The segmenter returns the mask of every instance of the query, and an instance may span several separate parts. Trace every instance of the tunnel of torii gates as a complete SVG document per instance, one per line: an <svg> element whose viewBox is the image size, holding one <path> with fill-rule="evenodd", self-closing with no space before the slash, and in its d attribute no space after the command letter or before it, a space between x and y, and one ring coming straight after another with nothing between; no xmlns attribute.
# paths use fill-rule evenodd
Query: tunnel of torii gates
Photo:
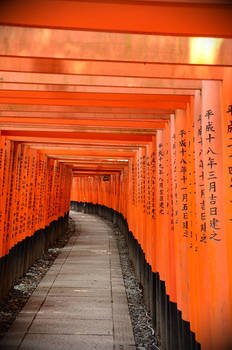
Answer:
<svg viewBox="0 0 232 350"><path fill-rule="evenodd" d="M165 289L166 301L163 309L162 298L156 301L156 311L153 315L156 333L161 333L161 349L193 349L178 343L175 348L168 346L165 340L170 334L164 332L163 319L173 331L179 327L170 311L174 304L183 321L178 331L185 338L188 324L202 350L231 349L232 339L232 41L232 6L230 1L210 0L174 1L134 1L8 0L0 3L0 227L1 285L12 286L17 268L8 271L12 258L22 264L17 248L65 216L69 212L70 200L78 206L82 204L109 209L121 217L128 226L129 233L143 253L147 265ZM155 289L151 292L158 295Z"/></svg>

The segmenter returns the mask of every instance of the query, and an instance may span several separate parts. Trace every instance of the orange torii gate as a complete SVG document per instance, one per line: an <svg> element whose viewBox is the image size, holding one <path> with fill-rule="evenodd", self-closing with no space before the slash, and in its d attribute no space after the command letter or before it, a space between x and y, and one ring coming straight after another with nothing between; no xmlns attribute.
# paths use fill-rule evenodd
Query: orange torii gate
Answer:
<svg viewBox="0 0 232 350"><path fill-rule="evenodd" d="M18 1L10 0L0 5L0 257L7 257L29 237L65 216L69 209L70 197L73 203L84 203L92 210L114 211L119 224L128 236L132 258L144 288L146 298L153 301L151 308L156 333L161 339L161 348L165 350L182 349L223 350L229 350L232 345L232 276L231 272L232 190L232 58L231 4L229 0L179 1L175 0L101 1L41 0L34 2L27 0Z"/></svg>

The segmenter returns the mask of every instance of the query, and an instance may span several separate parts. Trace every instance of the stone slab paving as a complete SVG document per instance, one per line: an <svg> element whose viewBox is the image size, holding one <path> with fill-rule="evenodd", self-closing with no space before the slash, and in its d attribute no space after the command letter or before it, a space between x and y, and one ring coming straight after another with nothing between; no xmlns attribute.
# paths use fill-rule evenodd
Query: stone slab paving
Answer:
<svg viewBox="0 0 232 350"><path fill-rule="evenodd" d="M53 264L36 289L10 329L0 344L0 350L115 350L136 350L129 314L116 240L113 235L111 229L106 222L95 216L71 211L70 215L76 224L76 231Z"/></svg>

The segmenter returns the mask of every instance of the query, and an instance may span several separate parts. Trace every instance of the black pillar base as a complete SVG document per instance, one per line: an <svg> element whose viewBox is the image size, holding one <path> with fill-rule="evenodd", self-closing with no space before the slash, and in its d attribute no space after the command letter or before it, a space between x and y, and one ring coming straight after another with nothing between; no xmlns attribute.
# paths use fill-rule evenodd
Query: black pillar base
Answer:
<svg viewBox="0 0 232 350"><path fill-rule="evenodd" d="M66 231L68 226L68 213L66 213L64 217L60 217L57 221L53 221L49 226L37 231L30 237L26 238L13 247L11 249L8 254L0 259L0 302L6 297L8 293L10 288L14 285L17 280L25 274L28 269L34 262L37 259L62 235L62 232Z"/></svg>

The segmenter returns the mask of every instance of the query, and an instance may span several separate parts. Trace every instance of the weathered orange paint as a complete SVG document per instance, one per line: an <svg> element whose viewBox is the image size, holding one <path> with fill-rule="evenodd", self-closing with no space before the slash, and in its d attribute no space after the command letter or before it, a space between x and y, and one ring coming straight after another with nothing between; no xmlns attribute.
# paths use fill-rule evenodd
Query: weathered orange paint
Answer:
<svg viewBox="0 0 232 350"><path fill-rule="evenodd" d="M11 84L36 85L39 89L40 85L50 87L66 88L69 86L74 87L79 86L108 87L145 88L190 89L201 89L201 81L197 80L166 79L138 78L121 77L93 76L83 75L79 76L75 75L70 75L64 76L60 74L47 74L39 75L35 73L28 73L12 72L0 71L0 88L6 84L6 86L11 86Z"/></svg>
<svg viewBox="0 0 232 350"><path fill-rule="evenodd" d="M209 4L205 6L201 6L201 4L183 4L179 3L175 4L170 3L166 4L140 1L127 3L127 1L117 2L107 2L102 1L94 2L58 0L54 1L41 0L34 3L28 0L21 0L20 4L15 0L10 0L1 4L0 23L8 25L24 25L30 27L40 27L91 30L101 31L139 33L168 35L223 37L231 37L232 34L230 18L232 10L231 5ZM193 27L192 23L197 23L198 25ZM29 13L37 15L31 17Z"/></svg>
<svg viewBox="0 0 232 350"><path fill-rule="evenodd" d="M0 29L0 49L1 55L7 56L28 57L34 57L79 60L93 60L127 62L135 62L188 64L199 63L198 57L194 57L195 61L189 54L189 48L194 40L190 37L171 36L145 35L140 34L108 33L85 31L64 30L2 26ZM204 60L200 63L208 65L212 64L217 65L231 65L230 57L232 54L231 43L231 39L224 39L218 49L213 61ZM12 38L20 44L16 46L11 45ZM144 50L144 47L149 47L149 50ZM129 44L130 50L127 49Z"/></svg>
<svg viewBox="0 0 232 350"><path fill-rule="evenodd" d="M8 57L0 56L0 67L1 71L10 72L34 73L47 74L60 74L77 75L122 77L141 78L163 78L168 79L172 78L179 79L212 79L219 80L223 78L223 72L224 68L220 66L200 66L184 64L180 65L170 64L141 63L115 62L109 62L78 60L53 59L20 57Z"/></svg>

